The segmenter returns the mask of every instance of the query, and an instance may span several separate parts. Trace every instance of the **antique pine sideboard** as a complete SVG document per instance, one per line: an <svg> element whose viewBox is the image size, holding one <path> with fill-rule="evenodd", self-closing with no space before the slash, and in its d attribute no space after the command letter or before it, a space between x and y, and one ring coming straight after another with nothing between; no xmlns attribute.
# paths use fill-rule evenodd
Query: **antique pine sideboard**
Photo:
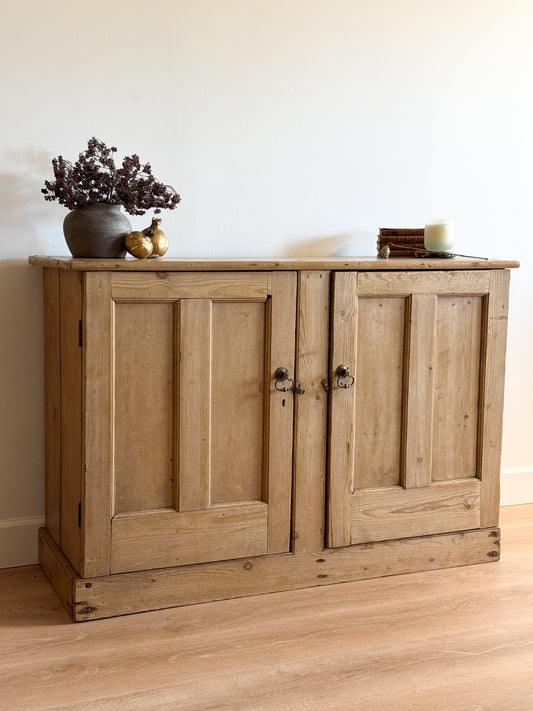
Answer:
<svg viewBox="0 0 533 711"><path fill-rule="evenodd" d="M46 470L46 527L40 531L40 564L76 622L192 603L497 560L499 556L498 508L509 269L519 264L503 260L394 258L94 260L30 257L44 271Z"/></svg>

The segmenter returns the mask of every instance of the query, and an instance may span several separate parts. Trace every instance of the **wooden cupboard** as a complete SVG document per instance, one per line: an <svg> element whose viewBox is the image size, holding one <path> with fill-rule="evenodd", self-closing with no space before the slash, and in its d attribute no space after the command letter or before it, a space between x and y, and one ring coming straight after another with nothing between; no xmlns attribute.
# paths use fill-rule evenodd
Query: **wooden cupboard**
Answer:
<svg viewBox="0 0 533 711"><path fill-rule="evenodd" d="M498 559L499 471L509 270L516 262L456 259L194 260L90 260L32 257L29 262L44 267L47 519L40 536L41 565L76 621L205 601Z"/></svg>

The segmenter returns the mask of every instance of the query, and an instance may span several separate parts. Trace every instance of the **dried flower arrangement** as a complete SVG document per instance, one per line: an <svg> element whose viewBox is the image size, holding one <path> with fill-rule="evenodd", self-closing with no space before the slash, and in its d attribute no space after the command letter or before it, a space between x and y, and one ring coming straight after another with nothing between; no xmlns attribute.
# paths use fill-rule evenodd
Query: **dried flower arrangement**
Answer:
<svg viewBox="0 0 533 711"><path fill-rule="evenodd" d="M41 191L47 201L57 200L71 211L94 203L121 204L130 215L141 215L152 208L156 214L163 209L175 209L181 198L173 188L156 180L149 163L142 165L139 158L136 154L124 158L121 167L116 166L113 155L117 151L116 147L107 147L105 143L93 137L88 142L87 150L79 154L78 160L72 163L59 156L52 160L55 181L45 181L45 186Z"/></svg>

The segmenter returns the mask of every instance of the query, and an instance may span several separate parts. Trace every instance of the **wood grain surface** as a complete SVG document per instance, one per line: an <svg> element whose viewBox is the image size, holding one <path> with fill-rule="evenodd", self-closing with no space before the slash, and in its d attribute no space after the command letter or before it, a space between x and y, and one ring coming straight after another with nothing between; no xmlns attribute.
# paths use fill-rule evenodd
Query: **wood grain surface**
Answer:
<svg viewBox="0 0 533 711"><path fill-rule="evenodd" d="M267 258L171 258L138 260L129 258L120 260L90 259L33 255L29 257L29 263L38 266L51 267L69 270L130 271L162 272L167 271L216 271L239 270L249 271L292 270L418 270L424 271L437 269L502 269L519 267L519 262L514 260L463 258L446 259L434 258L429 259L411 258L384 259L371 256L335 257Z"/></svg>

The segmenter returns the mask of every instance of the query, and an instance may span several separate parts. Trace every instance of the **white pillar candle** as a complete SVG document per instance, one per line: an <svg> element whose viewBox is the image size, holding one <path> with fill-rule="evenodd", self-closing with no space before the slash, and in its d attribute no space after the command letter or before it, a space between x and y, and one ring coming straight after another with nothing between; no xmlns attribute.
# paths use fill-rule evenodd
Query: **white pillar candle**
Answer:
<svg viewBox="0 0 533 711"><path fill-rule="evenodd" d="M437 251L441 252L449 250L453 247L453 222L447 219L433 221L425 225L424 234L424 245L426 250L431 251Z"/></svg>

